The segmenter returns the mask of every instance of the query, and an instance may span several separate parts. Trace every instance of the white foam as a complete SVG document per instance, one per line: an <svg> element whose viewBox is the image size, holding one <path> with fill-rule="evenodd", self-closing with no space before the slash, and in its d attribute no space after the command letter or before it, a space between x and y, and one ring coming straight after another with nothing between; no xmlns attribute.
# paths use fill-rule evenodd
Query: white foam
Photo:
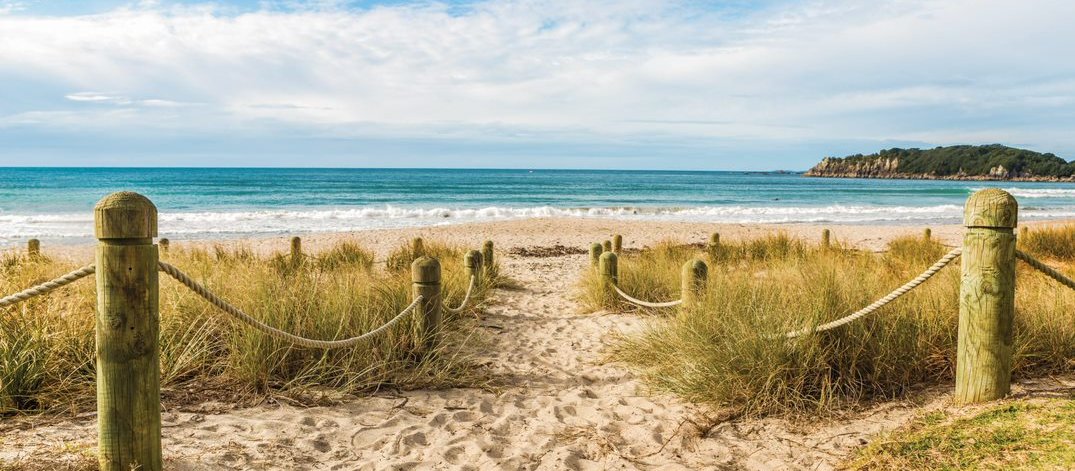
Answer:
<svg viewBox="0 0 1075 471"><path fill-rule="evenodd" d="M1075 188L1063 189L1051 188L1047 189L1043 188L1006 188L1005 191L1018 198L1075 198ZM974 188L975 191L982 189L980 188Z"/></svg>
<svg viewBox="0 0 1075 471"><path fill-rule="evenodd" d="M927 206L876 206L854 205L800 206L759 206L643 207L560 208L550 206L461 208L433 207L426 208L387 206L326 209L283 209L240 211L175 212L161 211L159 224L161 237L183 237L196 238L202 236L274 234L313 232L340 232L399 227L428 226L467 222L549 217L574 217L640 220L674 220L723 223L769 223L824 222L847 223L938 221L958 222L963 209L960 205L944 204ZM92 213L54 214L0 214L0 245L9 245L18 240L34 237L55 239L92 237ZM1054 218L1075 217L1075 207L1065 208L1025 208L1020 216L1028 218Z"/></svg>

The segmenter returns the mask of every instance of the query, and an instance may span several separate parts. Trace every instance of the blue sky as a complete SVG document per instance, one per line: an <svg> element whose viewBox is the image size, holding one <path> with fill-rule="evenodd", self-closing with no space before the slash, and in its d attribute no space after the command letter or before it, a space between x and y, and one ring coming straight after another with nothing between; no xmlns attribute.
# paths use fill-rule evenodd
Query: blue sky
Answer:
<svg viewBox="0 0 1075 471"><path fill-rule="evenodd" d="M462 167L550 168L805 169L823 156L873 152L886 147L1002 143L1075 158L1075 31L1068 23L1075 15L1075 2L1063 1L920 0L715 2L599 1L414 2L174 1L141 2L0 0L0 165Z"/></svg>

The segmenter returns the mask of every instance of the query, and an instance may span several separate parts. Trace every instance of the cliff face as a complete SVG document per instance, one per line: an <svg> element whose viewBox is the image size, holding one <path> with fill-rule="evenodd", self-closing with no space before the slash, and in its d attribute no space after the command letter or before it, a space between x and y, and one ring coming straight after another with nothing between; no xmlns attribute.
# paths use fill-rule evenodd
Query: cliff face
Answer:
<svg viewBox="0 0 1075 471"><path fill-rule="evenodd" d="M1037 175L1027 172L1019 172L1006 169L1003 165L991 167L987 173L973 174L966 173L961 167L957 172L938 176L935 172L926 173L900 172L901 159L897 157L877 157L851 159L830 157L824 158L813 168L806 172L805 176L831 177L831 179L888 179L911 180L958 180L991 181L1042 182L1070 182L1075 181L1072 176L1059 176Z"/></svg>
<svg viewBox="0 0 1075 471"><path fill-rule="evenodd" d="M821 162L806 172L805 176L826 177L865 178L901 178L898 170L900 162L899 158L884 158L880 157L873 159L852 161L838 158L825 157Z"/></svg>

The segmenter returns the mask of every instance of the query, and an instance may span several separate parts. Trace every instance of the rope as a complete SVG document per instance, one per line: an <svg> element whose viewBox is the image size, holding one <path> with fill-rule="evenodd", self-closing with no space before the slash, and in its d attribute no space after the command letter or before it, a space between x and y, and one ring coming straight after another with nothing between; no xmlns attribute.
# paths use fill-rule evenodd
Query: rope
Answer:
<svg viewBox="0 0 1075 471"><path fill-rule="evenodd" d="M36 296L42 295L72 283L80 279L95 273L95 265L90 264L57 278L0 299L0 308L12 305L27 300Z"/></svg>
<svg viewBox="0 0 1075 471"><path fill-rule="evenodd" d="M1072 289L1075 289L1075 281L1049 266L1022 251L1016 250L1015 256L1022 260L1032 267L1040 271L1051 278Z"/></svg>
<svg viewBox="0 0 1075 471"><path fill-rule="evenodd" d="M665 302L646 302L630 296L620 289L616 284L612 284L612 286L617 293L626 300L631 303L642 307L659 308L671 307L676 306L682 303L683 299Z"/></svg>
<svg viewBox="0 0 1075 471"><path fill-rule="evenodd" d="M396 324L415 309L422 300L422 296L416 297L413 302L398 315L381 326L362 335L346 339L329 341L305 338L279 330L259 321L210 292L207 288L193 280L177 268L164 262L159 262L159 269L169 275L218 308L256 329L272 337L292 343L303 347L328 349L350 347L379 334Z"/></svg>
<svg viewBox="0 0 1075 471"><path fill-rule="evenodd" d="M476 284L476 276L472 275L470 279L470 284L467 290L464 298L460 305L456 308L452 308L448 306L444 306L444 309L451 313L458 313L462 312L467 305L470 300L472 292Z"/></svg>
<svg viewBox="0 0 1075 471"><path fill-rule="evenodd" d="M785 333L784 337L791 339L810 333L814 333L829 330L847 324L872 313L883 306L905 294L930 278L962 253L962 248L955 248L917 277L866 307L845 317L813 328L808 328Z"/></svg>

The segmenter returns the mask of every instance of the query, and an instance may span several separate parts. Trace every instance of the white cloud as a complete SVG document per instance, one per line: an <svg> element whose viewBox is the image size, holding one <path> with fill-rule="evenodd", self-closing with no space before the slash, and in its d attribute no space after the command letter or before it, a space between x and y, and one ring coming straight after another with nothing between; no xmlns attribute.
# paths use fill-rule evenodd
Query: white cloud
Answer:
<svg viewBox="0 0 1075 471"><path fill-rule="evenodd" d="M480 3L460 10L432 3L346 11L329 3L317 8L226 14L210 7L167 8L147 5L83 17L0 16L0 76L29 76L70 89L67 123L79 117L100 128L141 123L146 126L219 129L277 126L333 135L380 133L420 136L461 135L479 139L521 135L615 138L645 135L713 139L915 139L925 136L940 142L993 133L1046 148L1075 150L1075 137L1048 129L1069 129L1075 122L1071 109L1075 88L1075 31L1066 24L1075 16L1075 2L954 1L812 2L734 15L653 1L592 2L540 1ZM996 125L1012 114L1049 117L1034 132ZM132 107L131 116L103 116L93 103ZM12 117L36 111L32 109L7 110Z"/></svg>

